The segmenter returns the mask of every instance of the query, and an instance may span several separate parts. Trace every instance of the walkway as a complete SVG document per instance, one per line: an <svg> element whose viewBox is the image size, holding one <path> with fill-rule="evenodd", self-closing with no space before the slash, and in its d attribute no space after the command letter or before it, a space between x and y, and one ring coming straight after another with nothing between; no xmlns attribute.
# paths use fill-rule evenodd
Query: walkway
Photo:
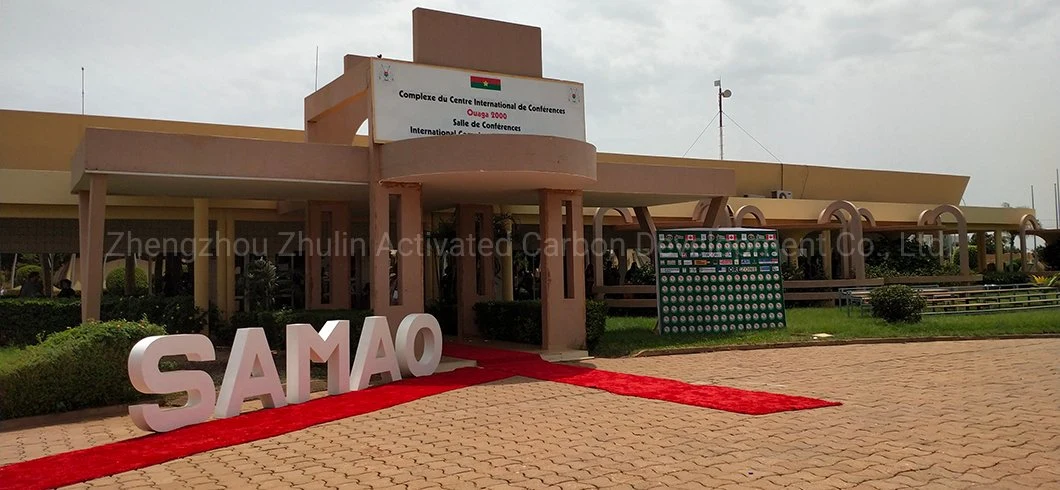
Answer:
<svg viewBox="0 0 1060 490"><path fill-rule="evenodd" d="M454 391L389 409L89 482L85 487L291 487L475 487L646 488L650 487L723 488L802 486L816 488L863 486L881 488L934 487L1055 487L1060 481L1060 339L848 346L717 353L667 357L592 361L602 369L842 401L844 406L757 416L742 415L664 402L625 397L564 384L516 378ZM0 465L138 435L127 416L0 433Z"/></svg>

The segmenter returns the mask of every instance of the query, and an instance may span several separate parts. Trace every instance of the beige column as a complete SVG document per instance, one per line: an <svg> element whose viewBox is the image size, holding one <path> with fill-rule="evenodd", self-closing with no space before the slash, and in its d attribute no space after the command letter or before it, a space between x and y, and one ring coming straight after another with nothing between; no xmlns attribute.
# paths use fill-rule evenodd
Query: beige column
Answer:
<svg viewBox="0 0 1060 490"><path fill-rule="evenodd" d="M502 300L507 301L514 301L514 288L513 245L512 240L513 224L510 219L505 219L504 226L505 237L503 250L497 250L500 255L502 296ZM511 213L511 208L507 206L502 206L500 212L509 217Z"/></svg>
<svg viewBox="0 0 1060 490"><path fill-rule="evenodd" d="M1003 234L1002 230L994 230L995 252L995 267L998 272L1004 272L1004 260L1003 255L1004 245Z"/></svg>
<svg viewBox="0 0 1060 490"><path fill-rule="evenodd" d="M89 190L79 192L79 208L82 254L82 273L81 277L82 289L81 295L82 321L93 319L100 319L100 308L103 280L104 231L105 223L107 184L106 175L92 173L89 177Z"/></svg>
<svg viewBox="0 0 1060 490"><path fill-rule="evenodd" d="M194 257L193 267L194 277L193 289L194 295L194 301L196 308L206 311L209 307L209 268L210 264L209 249L209 200L204 198L195 198L193 202L193 229ZM207 328L204 334L209 333Z"/></svg>
<svg viewBox="0 0 1060 490"><path fill-rule="evenodd" d="M306 206L304 231L303 252L305 263L305 301L307 309L320 309L322 305L322 261L321 254L324 250L322 233L321 212L320 201L309 201Z"/></svg>
<svg viewBox="0 0 1060 490"><path fill-rule="evenodd" d="M492 251L484 249L482 242L493 243L492 206L461 204L457 206L456 218L459 246L456 269L458 338L462 339L479 335L475 320L473 308L476 303L494 299L493 280L494 273Z"/></svg>
<svg viewBox="0 0 1060 490"><path fill-rule="evenodd" d="M369 184L369 237L371 280L370 304L375 315L387 316L392 332L396 332L401 320L409 314L424 312L424 271L422 205L422 192L419 185L407 184L388 184L374 182ZM392 247L397 255L397 285L398 297L396 302L392 300L391 291L390 264ZM397 209L397 216L393 217L396 222L396 236L390 237L390 200L393 195L400 196L400 205Z"/></svg>
<svg viewBox="0 0 1060 490"><path fill-rule="evenodd" d="M217 213L215 241L216 258L215 269L216 283L214 303L219 309L223 319L228 319L233 312L235 287L234 280L234 257L233 248L234 236L233 221L228 210L219 210Z"/></svg>
<svg viewBox="0 0 1060 490"><path fill-rule="evenodd" d="M436 241L436 237L433 236L429 239L425 240L424 247L424 272L425 302L436 301L439 299L439 292L438 261L437 248L441 245ZM425 221L424 225L427 230L434 230L433 220L433 216L429 216Z"/></svg>
<svg viewBox="0 0 1060 490"><path fill-rule="evenodd" d="M542 189L540 193L539 202L541 240L541 260L542 348L547 350L585 349L585 313L583 225L582 191L563 191ZM564 243L564 224L568 232L568 243ZM650 218L645 209L644 216Z"/></svg>
<svg viewBox="0 0 1060 490"><path fill-rule="evenodd" d="M986 236L987 232L981 231L976 233L977 247L977 255L978 263L977 270L980 274L986 270L987 260L987 247Z"/></svg>
<svg viewBox="0 0 1060 490"><path fill-rule="evenodd" d="M331 232L329 238L328 236L331 267L329 276L330 282L330 302L326 307L336 309L349 309L351 305L351 270L352 242L350 238L352 218L348 202L335 202L330 204L325 208L331 215Z"/></svg>
<svg viewBox="0 0 1060 490"><path fill-rule="evenodd" d="M824 275L825 279L829 280L833 279L832 260L832 246L831 231L826 229L821 231L820 238L820 245Z"/></svg>

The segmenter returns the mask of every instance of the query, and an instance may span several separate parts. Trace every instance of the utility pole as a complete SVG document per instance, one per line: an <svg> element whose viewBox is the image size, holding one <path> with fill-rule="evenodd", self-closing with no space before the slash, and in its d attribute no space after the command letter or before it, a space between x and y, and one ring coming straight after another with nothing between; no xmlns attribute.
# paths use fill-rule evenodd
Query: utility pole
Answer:
<svg viewBox="0 0 1060 490"><path fill-rule="evenodd" d="M731 96L732 94L731 90L723 90L721 84L721 80L719 79L714 81L714 86L718 88L718 105L719 109L718 113L719 129L719 159L724 161L724 149L723 126L724 115L723 110L723 99Z"/></svg>

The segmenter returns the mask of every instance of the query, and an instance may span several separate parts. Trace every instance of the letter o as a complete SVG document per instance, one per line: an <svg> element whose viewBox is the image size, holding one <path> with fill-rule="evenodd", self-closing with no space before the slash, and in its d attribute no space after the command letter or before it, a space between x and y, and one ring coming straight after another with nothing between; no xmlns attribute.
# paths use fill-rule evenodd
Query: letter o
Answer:
<svg viewBox="0 0 1060 490"><path fill-rule="evenodd" d="M432 375L439 365L442 353L442 336L439 323L436 318L429 314L410 314L403 319L397 331L395 345L397 352L398 362L403 375L410 375L419 377ZM420 331L424 332L424 348L422 357L416 359L415 349L416 339Z"/></svg>

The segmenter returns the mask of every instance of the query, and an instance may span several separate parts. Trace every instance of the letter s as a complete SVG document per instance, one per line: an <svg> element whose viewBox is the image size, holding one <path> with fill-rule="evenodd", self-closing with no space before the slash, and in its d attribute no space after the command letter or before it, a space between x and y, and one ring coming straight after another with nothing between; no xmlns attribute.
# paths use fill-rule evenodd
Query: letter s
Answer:
<svg viewBox="0 0 1060 490"><path fill-rule="evenodd" d="M190 361L215 361L214 346L207 336L196 334L180 334L144 338L135 345L129 355L128 364L129 378L135 389L146 394L163 394L187 392L189 401L182 407L164 410L157 404L130 405L129 412L136 426L144 430L159 432L165 432L208 420L213 410L216 397L212 378L204 371L188 370L161 372L159 368L159 360L165 356L184 356Z"/></svg>

